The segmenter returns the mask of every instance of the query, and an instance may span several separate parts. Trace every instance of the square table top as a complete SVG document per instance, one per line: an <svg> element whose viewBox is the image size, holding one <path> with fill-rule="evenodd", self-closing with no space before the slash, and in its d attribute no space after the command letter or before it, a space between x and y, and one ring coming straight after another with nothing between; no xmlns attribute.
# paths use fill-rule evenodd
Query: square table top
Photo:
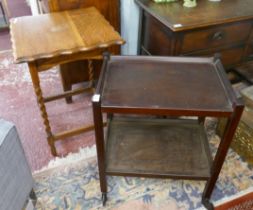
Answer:
<svg viewBox="0 0 253 210"><path fill-rule="evenodd" d="M101 106L104 111L119 113L137 113L152 114L154 110L175 115L179 113L187 115L195 114L209 116L225 115L229 116L233 111L233 101L234 93L219 60L215 61L215 59L211 58L169 57L133 56L112 56L108 62L103 73L104 79L100 88L101 100Z"/></svg>
<svg viewBox="0 0 253 210"><path fill-rule="evenodd" d="M125 42L109 23L99 12L95 7L86 8L52 13L35 16L25 16L12 19L10 27L14 58L17 63L33 61L38 59L54 57L54 56L70 54L108 47L115 44L121 45Z"/></svg>

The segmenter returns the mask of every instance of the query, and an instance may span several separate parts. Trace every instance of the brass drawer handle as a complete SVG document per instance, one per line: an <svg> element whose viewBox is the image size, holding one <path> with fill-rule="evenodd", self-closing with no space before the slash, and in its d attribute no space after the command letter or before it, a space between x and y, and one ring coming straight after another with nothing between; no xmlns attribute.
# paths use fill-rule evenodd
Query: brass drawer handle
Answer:
<svg viewBox="0 0 253 210"><path fill-rule="evenodd" d="M223 39L224 35L223 32L219 31L219 32L214 33L214 36L213 34L212 40L217 41Z"/></svg>

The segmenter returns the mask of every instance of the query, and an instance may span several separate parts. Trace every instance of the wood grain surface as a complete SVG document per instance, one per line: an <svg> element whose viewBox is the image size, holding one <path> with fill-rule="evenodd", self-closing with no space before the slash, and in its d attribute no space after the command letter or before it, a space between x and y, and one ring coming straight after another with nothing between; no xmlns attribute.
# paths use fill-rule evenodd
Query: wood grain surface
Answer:
<svg viewBox="0 0 253 210"><path fill-rule="evenodd" d="M105 48L117 44L123 44L124 40L120 36L98 11L95 7L91 7L87 8L41 15L37 16L30 16L15 18L11 20L11 36L13 47L13 52L16 63L23 62L30 62L38 59L54 57L56 56L70 54L101 48Z"/></svg>

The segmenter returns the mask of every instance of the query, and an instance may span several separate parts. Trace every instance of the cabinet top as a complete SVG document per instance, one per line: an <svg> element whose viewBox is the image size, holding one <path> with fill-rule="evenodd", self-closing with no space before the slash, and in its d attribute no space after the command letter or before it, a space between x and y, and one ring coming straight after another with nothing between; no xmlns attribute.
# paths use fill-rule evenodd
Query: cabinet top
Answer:
<svg viewBox="0 0 253 210"><path fill-rule="evenodd" d="M180 31L197 28L231 22L250 19L253 18L253 0L222 0L219 2L214 2L206 0L197 0L197 6L193 8L187 8L183 6L183 1L179 0L175 2L156 3L152 0L135 0L138 5L148 13L156 18L172 30L175 31Z"/></svg>

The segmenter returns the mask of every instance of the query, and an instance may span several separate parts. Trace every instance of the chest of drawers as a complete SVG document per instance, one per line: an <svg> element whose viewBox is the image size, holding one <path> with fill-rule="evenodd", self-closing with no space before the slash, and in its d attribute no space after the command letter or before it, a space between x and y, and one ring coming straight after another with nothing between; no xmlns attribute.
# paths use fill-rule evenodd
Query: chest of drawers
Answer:
<svg viewBox="0 0 253 210"><path fill-rule="evenodd" d="M198 56L212 56L216 53L220 53L222 62L226 68L230 68L242 63L253 59L253 32L252 28L253 20L253 0L223 0L220 2L211 2L207 0L198 0L198 5L194 8L187 8L183 7L183 1L167 3L155 3L151 0L135 0L140 7L141 11L139 34L139 45L138 49L140 54L160 55L175 55Z"/></svg>

